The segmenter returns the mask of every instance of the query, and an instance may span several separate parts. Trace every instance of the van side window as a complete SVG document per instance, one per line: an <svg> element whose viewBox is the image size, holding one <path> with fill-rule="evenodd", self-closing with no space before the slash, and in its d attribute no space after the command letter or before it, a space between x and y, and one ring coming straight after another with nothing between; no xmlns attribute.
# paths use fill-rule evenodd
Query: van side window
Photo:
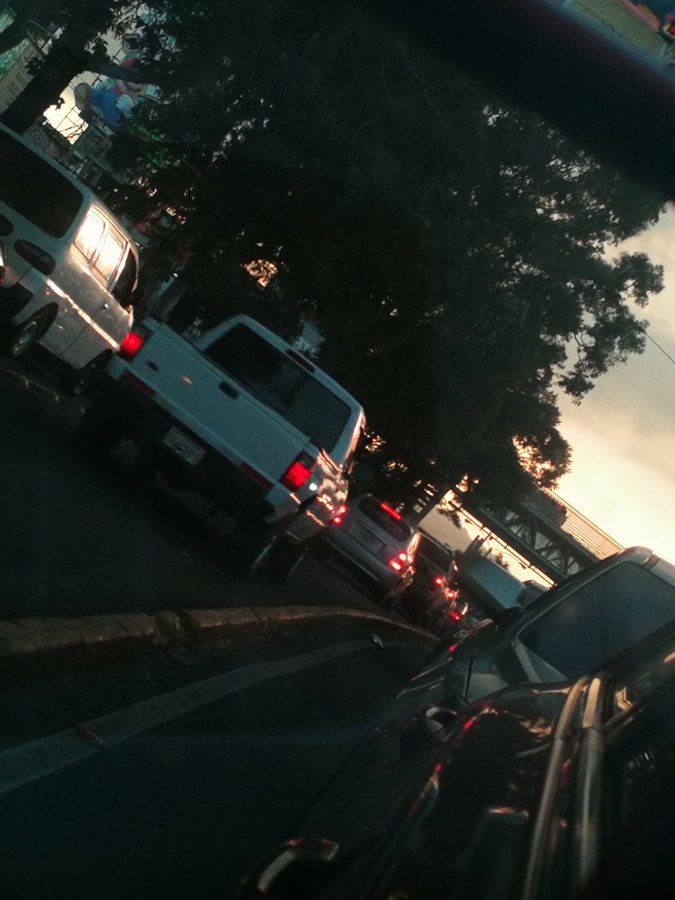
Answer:
<svg viewBox="0 0 675 900"><path fill-rule="evenodd" d="M99 246L105 229L105 221L93 212L89 212L83 222L75 239L75 245L82 253L86 259L91 260Z"/></svg>
<svg viewBox="0 0 675 900"><path fill-rule="evenodd" d="M129 302L132 291L136 282L137 270L136 259L130 248L118 279L112 288L112 294L122 306L127 306Z"/></svg>
<svg viewBox="0 0 675 900"><path fill-rule="evenodd" d="M126 245L123 239L116 233L109 231L106 235L98 253L94 261L94 268L104 282L108 283L120 264L121 258Z"/></svg>

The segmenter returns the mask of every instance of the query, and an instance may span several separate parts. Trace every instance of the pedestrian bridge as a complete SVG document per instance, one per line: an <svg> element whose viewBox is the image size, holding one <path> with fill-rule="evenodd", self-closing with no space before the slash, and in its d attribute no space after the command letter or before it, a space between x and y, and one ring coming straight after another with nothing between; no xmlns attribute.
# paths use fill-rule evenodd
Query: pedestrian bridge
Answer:
<svg viewBox="0 0 675 900"><path fill-rule="evenodd" d="M486 502L478 503L465 493L462 497L463 508L495 536L511 547L530 564L556 582L563 580L597 561L620 551L623 547L582 514L551 491L537 489L520 502L510 505Z"/></svg>

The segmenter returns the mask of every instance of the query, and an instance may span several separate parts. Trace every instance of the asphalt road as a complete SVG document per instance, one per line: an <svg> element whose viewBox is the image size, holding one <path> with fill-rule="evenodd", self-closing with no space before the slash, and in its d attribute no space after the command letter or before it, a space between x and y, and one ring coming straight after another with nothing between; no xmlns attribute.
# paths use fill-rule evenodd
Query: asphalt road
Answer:
<svg viewBox="0 0 675 900"><path fill-rule="evenodd" d="M24 688L0 684L0 897L26 900L173 900L230 897L238 876L272 846L293 834L299 817L429 654L429 646L412 638L379 646L371 638L372 625L350 624L337 632L324 625L305 632L158 653L146 659L122 660L103 669L79 671ZM55 616L251 605L323 604L378 609L367 597L319 560L310 560L283 588L261 575L243 579L229 572L223 523L210 517L193 497L187 502L165 489L141 490L122 458L105 465L86 465L70 444L81 410L31 367L0 365L0 617Z"/></svg>
<svg viewBox="0 0 675 900"><path fill-rule="evenodd" d="M294 604L348 605L372 610L378 608L354 586L318 560L309 560L288 584L281 587L261 575L243 579L228 571L225 535L228 523L209 517L207 505L194 496L180 497L167 489L141 490L122 457L101 465L86 464L70 444L80 413L76 404L53 388L41 373L22 364L19 382L7 380L5 368L0 373L0 414L2 424L0 452L0 618L49 615L64 616L117 612L146 612L209 607Z"/></svg>
<svg viewBox="0 0 675 900"><path fill-rule="evenodd" d="M278 645L239 647L231 655L226 647L193 651L190 658L154 661L147 669L144 692L138 670L93 673L89 681L88 719L80 719L86 679L61 687L60 723L42 737L0 751L0 895L7 900L211 900L232 896L239 876L278 843L299 833L301 818L344 761L379 720L387 706L428 655L428 647L391 643L380 649L366 635L325 635L312 641L309 652L305 635L288 636ZM129 681L126 705L112 700L117 682ZM160 693L147 690L148 682L162 688Z"/></svg>

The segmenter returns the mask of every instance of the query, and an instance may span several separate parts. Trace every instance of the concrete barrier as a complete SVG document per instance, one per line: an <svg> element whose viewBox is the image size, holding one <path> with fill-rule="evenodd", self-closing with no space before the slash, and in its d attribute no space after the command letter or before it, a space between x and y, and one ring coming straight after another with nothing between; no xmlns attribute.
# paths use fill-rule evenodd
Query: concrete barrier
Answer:
<svg viewBox="0 0 675 900"><path fill-rule="evenodd" d="M186 646L213 641L308 629L318 625L334 625L338 628L368 625L382 637L392 636L430 645L437 643L438 638L421 629L383 614L342 607L309 607L286 606L280 607L187 610L175 613L166 611L151 614L118 614L85 616L77 618L27 618L0 622L0 669L30 673L47 668L68 668L103 663L125 656L135 656L161 649Z"/></svg>

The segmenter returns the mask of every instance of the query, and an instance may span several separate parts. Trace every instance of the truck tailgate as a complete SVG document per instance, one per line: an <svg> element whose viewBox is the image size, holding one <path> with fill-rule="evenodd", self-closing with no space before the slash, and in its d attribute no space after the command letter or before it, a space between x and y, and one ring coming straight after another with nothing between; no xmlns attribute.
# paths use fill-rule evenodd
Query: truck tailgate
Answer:
<svg viewBox="0 0 675 900"><path fill-rule="evenodd" d="M243 461L273 482L278 481L299 454L311 441L283 417L259 401L205 357L190 343L163 324L152 336L133 360L129 370L155 391L154 401L221 455L237 464Z"/></svg>

